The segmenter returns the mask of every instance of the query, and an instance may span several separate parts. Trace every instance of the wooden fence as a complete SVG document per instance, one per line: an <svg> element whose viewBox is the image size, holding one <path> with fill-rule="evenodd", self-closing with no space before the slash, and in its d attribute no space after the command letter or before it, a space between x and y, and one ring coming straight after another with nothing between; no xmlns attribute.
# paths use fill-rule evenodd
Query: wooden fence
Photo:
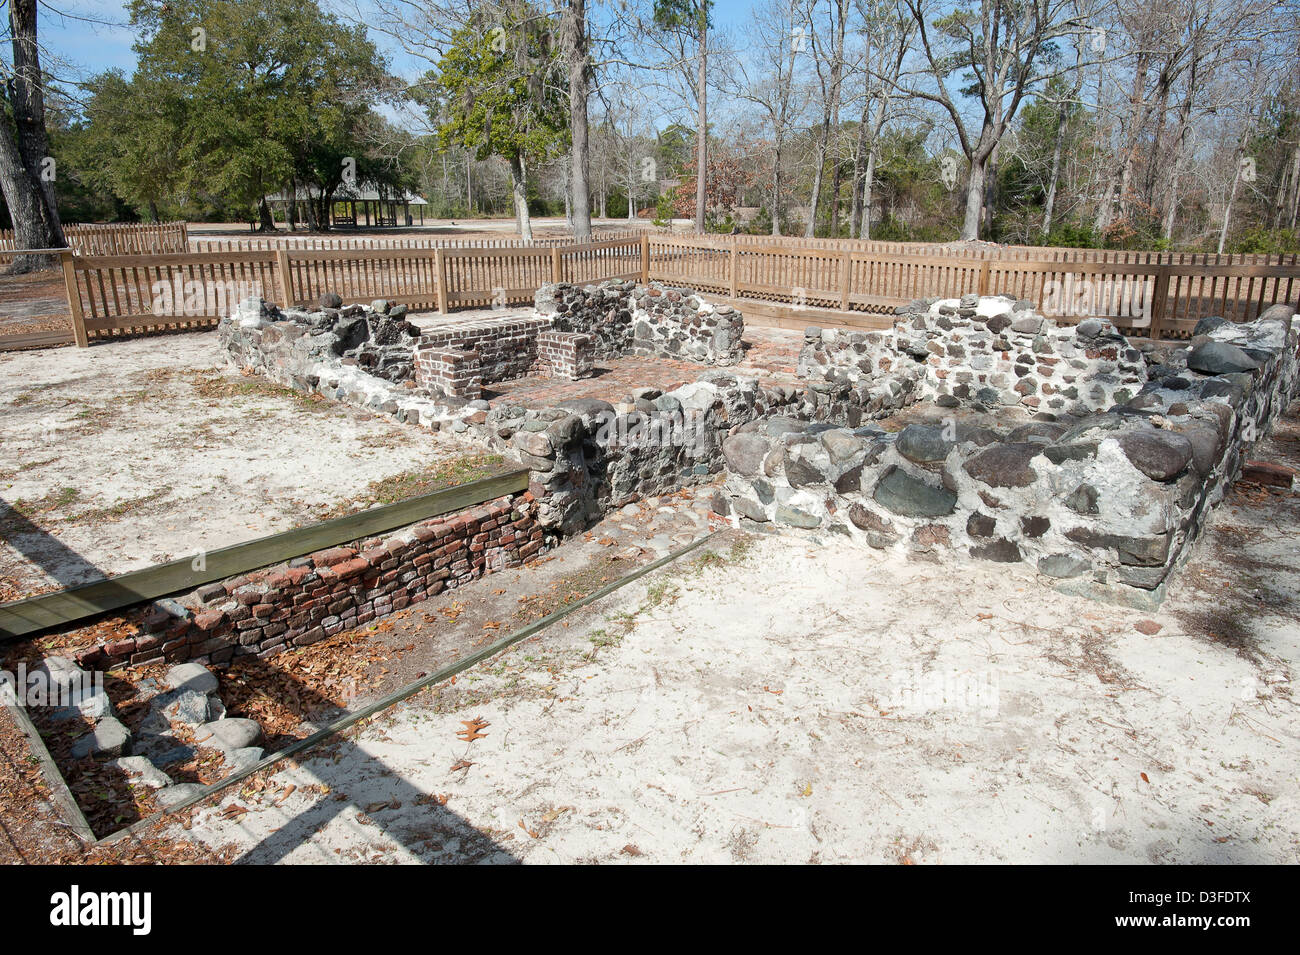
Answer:
<svg viewBox="0 0 1300 955"><path fill-rule="evenodd" d="M144 255L187 252L189 247L188 228L184 221L155 224L64 224L63 229L69 248L80 255ZM10 261L15 257L16 239L12 230L0 230L0 264Z"/></svg>
<svg viewBox="0 0 1300 955"><path fill-rule="evenodd" d="M190 251L274 251L282 248L311 249L326 251L393 249L503 249L564 247L581 244L571 237L549 237L527 241L516 238L436 238L365 236L333 237L288 234L265 237L211 237L196 235L190 237ZM591 241L640 240L644 230L613 230L596 234Z"/></svg>
<svg viewBox="0 0 1300 955"><path fill-rule="evenodd" d="M651 277L739 299L748 298L787 303L802 308L885 314L915 298L1007 293L1033 301L1040 310L1059 321L1069 322L1100 314L1135 334L1153 337L1188 337L1199 318L1218 314L1235 321L1248 321L1274 302L1296 304L1300 291L1300 256L1256 256L1252 262L1182 261L1183 255L1131 254L1132 261L1025 258L1017 254L1002 258L968 256L950 251L940 254L864 251L853 247L807 246L802 239L777 243L751 241L753 237L685 237L656 235L646 237Z"/></svg>
<svg viewBox="0 0 1300 955"><path fill-rule="evenodd" d="M422 310L526 304L542 284L564 281L585 284L610 279L655 279L737 299L784 303L806 311L807 323L816 324L818 309L834 310L839 321L858 313L890 314L896 306L921 297L1008 293L1033 301L1048 316L1066 322L1101 314L1132 333L1154 337L1186 337L1200 318L1214 314L1245 322L1276 301L1295 304L1300 293L1300 263L1293 254L1247 263L1162 261L1152 252L1149 261L1075 261L888 252L751 241L751 237L687 237L641 234L585 244L512 245L310 249L283 244L275 248L145 255L91 256L63 252L63 268L76 341L162 329L210 327L249 294L296 305L314 305L325 292L335 292L351 302L381 298Z"/></svg>
<svg viewBox="0 0 1300 955"><path fill-rule="evenodd" d="M549 282L566 281L584 283L643 277L644 244L639 237L576 245L539 247L339 249L323 250L283 247L273 250L205 252L141 256L85 256L62 252L62 265L76 343L83 346L95 339L162 330L212 327L244 298L255 295L277 302L302 306L316 304L325 292L335 292L351 303L381 298L419 310L474 306L501 306L531 302L537 288Z"/></svg>

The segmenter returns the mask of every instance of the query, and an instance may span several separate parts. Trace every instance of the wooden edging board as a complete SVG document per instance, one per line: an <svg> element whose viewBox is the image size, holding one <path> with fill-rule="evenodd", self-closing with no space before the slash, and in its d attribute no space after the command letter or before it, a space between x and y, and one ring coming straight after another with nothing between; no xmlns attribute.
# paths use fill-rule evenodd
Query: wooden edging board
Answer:
<svg viewBox="0 0 1300 955"><path fill-rule="evenodd" d="M52 627L65 625L97 614L165 596L386 531L528 489L528 470L519 469L305 527L202 553L202 561L196 555L79 586L0 605L0 640L12 639Z"/></svg>

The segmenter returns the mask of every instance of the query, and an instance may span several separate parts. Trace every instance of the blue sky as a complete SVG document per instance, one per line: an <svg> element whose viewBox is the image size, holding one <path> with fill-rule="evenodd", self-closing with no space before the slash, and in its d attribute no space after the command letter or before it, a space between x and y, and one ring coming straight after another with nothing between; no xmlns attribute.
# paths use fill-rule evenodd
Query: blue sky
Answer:
<svg viewBox="0 0 1300 955"><path fill-rule="evenodd" d="M126 25L128 17L123 3L118 0L51 0L51 5L41 5L39 31L48 67L62 78L77 80L115 67L129 73L136 62L132 48L135 33ZM750 14L753 5L747 0L715 0L714 22L723 29L742 25ZM372 33L374 41L391 55L397 53L380 33ZM395 68L401 73L402 62L395 59ZM70 16L60 17L55 10L66 11ZM334 6L326 0L322 5L328 8Z"/></svg>

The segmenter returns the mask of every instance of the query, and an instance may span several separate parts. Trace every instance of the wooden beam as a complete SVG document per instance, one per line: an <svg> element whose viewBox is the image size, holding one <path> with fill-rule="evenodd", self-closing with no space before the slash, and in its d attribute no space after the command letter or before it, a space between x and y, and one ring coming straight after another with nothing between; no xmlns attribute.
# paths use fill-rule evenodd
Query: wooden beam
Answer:
<svg viewBox="0 0 1300 955"><path fill-rule="evenodd" d="M77 347L88 347L89 341L80 299L74 263L74 257L72 252L68 251L60 253L61 264L65 285L66 295L72 321L74 339Z"/></svg>
<svg viewBox="0 0 1300 955"><path fill-rule="evenodd" d="M61 627L90 616L158 598L295 558L319 550L358 540L528 489L528 470L519 469L305 527L206 552L201 560L189 557L56 592L0 605L0 640L10 639L53 627Z"/></svg>

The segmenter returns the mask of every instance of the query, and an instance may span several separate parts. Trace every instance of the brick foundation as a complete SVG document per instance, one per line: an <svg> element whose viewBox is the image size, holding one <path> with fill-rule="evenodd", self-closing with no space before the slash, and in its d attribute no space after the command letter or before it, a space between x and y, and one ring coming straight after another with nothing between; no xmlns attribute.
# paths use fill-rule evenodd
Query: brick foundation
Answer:
<svg viewBox="0 0 1300 955"><path fill-rule="evenodd" d="M589 335L556 331L547 331L537 335L537 372L556 378L578 380L591 374L594 368L595 351L593 338Z"/></svg>
<svg viewBox="0 0 1300 955"><path fill-rule="evenodd" d="M415 371L417 388L438 388L448 396L472 400L480 398L483 381L481 355L476 351L447 347L419 346L415 353Z"/></svg>
<svg viewBox="0 0 1300 955"><path fill-rule="evenodd" d="M536 505L531 495L525 492L407 527L386 537L361 541L357 546L329 548L277 566L206 585L178 599L158 602L144 620L142 632L134 637L100 644L77 653L77 661L82 667L105 670L128 664L193 661L220 665L239 655L271 656L291 646L305 647L338 632L356 627L500 569L517 566L540 553L544 535L535 518Z"/></svg>

